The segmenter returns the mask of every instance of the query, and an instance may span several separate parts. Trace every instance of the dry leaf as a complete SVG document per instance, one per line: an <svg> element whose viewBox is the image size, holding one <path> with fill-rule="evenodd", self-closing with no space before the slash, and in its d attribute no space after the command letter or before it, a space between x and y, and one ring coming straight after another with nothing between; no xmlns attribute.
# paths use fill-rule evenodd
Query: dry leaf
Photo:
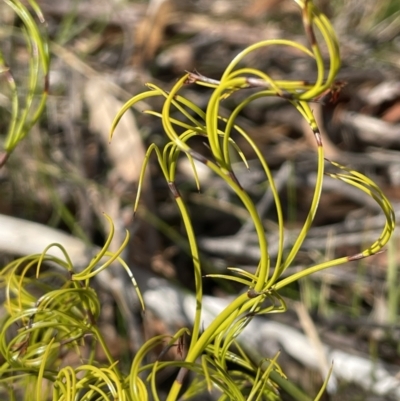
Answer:
<svg viewBox="0 0 400 401"><path fill-rule="evenodd" d="M137 126L133 112L128 110L120 121L115 131L111 144L109 144L109 134L111 125L114 118L124 104L113 96L108 82L104 79L98 78L91 78L86 84L84 94L85 99L89 112L89 126L92 131L98 133L101 140L106 148L109 159L112 163L117 174L125 183L137 183L138 181L144 158L145 152L139 130Z"/></svg>
<svg viewBox="0 0 400 401"><path fill-rule="evenodd" d="M144 63L153 59L157 50L158 50L164 37L165 28L169 22L173 10L171 2L167 0L152 0L148 8L147 15L139 25L136 30L135 38L136 52L133 63L136 65L141 65Z"/></svg>

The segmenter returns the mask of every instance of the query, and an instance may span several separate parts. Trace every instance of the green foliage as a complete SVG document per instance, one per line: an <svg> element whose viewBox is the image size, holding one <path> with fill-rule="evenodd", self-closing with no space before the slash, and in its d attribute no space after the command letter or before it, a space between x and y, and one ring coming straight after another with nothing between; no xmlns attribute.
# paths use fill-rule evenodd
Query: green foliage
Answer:
<svg viewBox="0 0 400 401"><path fill-rule="evenodd" d="M107 251L114 232L111 220L106 216L110 223L110 234L103 249L94 257L86 268L79 272L75 272L67 252L58 244L50 244L42 254L23 257L4 267L0 274L0 287L4 288L6 296L4 306L8 315L2 323L0 334L0 352L5 361L0 368L0 383L8 391L10 399L15 399L24 394L24 400L46 400L51 394L54 400L70 400L83 399L82 394L89 399L96 394L100 394L103 400L108 400L111 395L123 394L124 377L113 359L105 341L97 326L97 320L100 314L101 306L96 293L90 286L90 279L116 260L123 265L129 275L131 275L129 268L119 256L129 239L128 233L118 252L112 253ZM110 364L106 367L99 366L95 359L95 348L98 343ZM85 363L75 367L62 365L65 355L76 355L78 360L85 359ZM58 247L64 254L66 261L47 255L48 250L53 247ZM43 268L49 265L53 266L50 270ZM141 295L137 290L139 298L143 303ZM86 349L83 344L91 344ZM134 287L137 283L132 278Z"/></svg>
<svg viewBox="0 0 400 401"><path fill-rule="evenodd" d="M160 400L156 378L161 371L170 367L179 368L179 372L167 396L167 401L184 400L216 388L221 392L220 400L279 400L278 384L285 388L284 375L277 362L277 356L256 365L238 343L237 338L255 316L286 311L286 304L278 292L285 286L318 271L346 262L364 258L380 251L394 230L394 214L390 203L376 184L363 175L331 161L337 172L327 175L356 187L373 198L385 213L386 223L379 238L360 253L335 259L306 268L300 272L281 278L295 258L311 226L318 207L325 171L323 144L310 104L341 85L334 80L340 65L339 45L332 26L311 1L298 1L310 48L289 40L270 40L257 43L243 50L227 67L220 80L213 80L196 73L187 73L167 92L152 84L148 84L149 90L132 98L117 115L112 128L112 133L124 113L138 101L155 96L164 98L162 111L146 111L161 120L168 141L162 149L152 143L145 155L135 210L138 206L140 191L149 159L154 152L181 214L190 246L195 275L196 295L196 312L193 327L180 329L174 336L160 335L149 339L134 356L129 373L122 372L110 353L96 323L101 307L95 292L89 286L91 278L117 260L128 239L114 255L107 251L112 235L112 231L101 253L80 273L75 272L64 250L66 262L43 254L25 257L14 261L1 271L0 282L5 289L7 315L0 336L0 351L5 361L0 368L0 382L8 392L10 399L97 400ZM229 274L207 275L219 279L235 281L243 285L246 291L235 298L206 328L202 328L203 273L194 230L188 210L175 183L177 159L183 154L192 164L196 183L200 186L193 160L204 164L234 191L252 219L258 238L261 257L256 273L252 274L242 269L230 267ZM254 100L269 96L277 96L288 100L307 121L315 136L317 151L317 179L308 215L292 248L284 251L284 221L280 199L268 164L254 140L234 122L241 110ZM235 130L250 146L264 171L274 198L279 230L279 251L274 266L271 266L268 241L263 224L253 201L239 183L231 164L231 152L236 151L246 164L245 157L231 136ZM248 54L268 46L288 46L315 60L317 73L315 82L275 80L262 71L240 65ZM190 84L204 85L212 90L206 112L178 93L183 87ZM189 337L188 351L180 360L147 362L147 355L160 346L166 349L175 345L181 351L184 336ZM250 88L254 91L226 117L219 116L220 103L228 97ZM193 150L187 142L196 135L206 138L210 146L211 156L207 158ZM74 353L86 361L73 367L61 365L66 352ZM99 343L107 358L107 364L101 365L95 360L94 343ZM41 269L44 261L49 266L56 263L66 274ZM327 51L329 68L326 74L322 51ZM194 379L182 388L190 370ZM322 46L317 40L315 29L323 40ZM315 399L320 399L328 379ZM90 349L83 357L83 344Z"/></svg>
<svg viewBox="0 0 400 401"><path fill-rule="evenodd" d="M49 65L49 54L45 31L39 27L34 18L23 3L17 0L1 0L11 8L22 22L22 26L20 29L14 28L14 35L21 36L24 40L29 56L28 77L27 84L24 83L19 85L0 48L0 77L6 81L11 95L11 104L10 117L7 135L2 146L5 152L0 158L0 167L4 164L13 150L17 145L28 133L32 127L38 120L44 109L47 97ZM44 25L45 21L38 6L34 0L28 0L29 4L35 13L40 25ZM27 94L23 93L27 90Z"/></svg>

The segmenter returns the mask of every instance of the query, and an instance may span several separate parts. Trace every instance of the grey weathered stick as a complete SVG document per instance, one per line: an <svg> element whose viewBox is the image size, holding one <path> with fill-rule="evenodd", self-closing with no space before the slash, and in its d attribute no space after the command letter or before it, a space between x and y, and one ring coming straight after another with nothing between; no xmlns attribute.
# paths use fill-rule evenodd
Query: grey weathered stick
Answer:
<svg viewBox="0 0 400 401"><path fill-rule="evenodd" d="M398 145L400 142L400 124L391 124L374 117L369 116L354 112L344 111L338 117L340 122L356 129L359 136L362 140L371 143L384 147L385 146Z"/></svg>

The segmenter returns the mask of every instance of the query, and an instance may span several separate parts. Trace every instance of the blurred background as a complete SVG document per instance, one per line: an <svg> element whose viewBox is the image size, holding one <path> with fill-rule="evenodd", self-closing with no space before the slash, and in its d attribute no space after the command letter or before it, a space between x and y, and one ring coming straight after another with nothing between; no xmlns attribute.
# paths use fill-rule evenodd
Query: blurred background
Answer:
<svg viewBox="0 0 400 401"><path fill-rule="evenodd" d="M207 77L218 79L230 61L240 50L259 40L285 38L307 45L298 5L291 0L165 0L143 1L109 0L38 0L47 22L51 56L50 91L45 114L0 171L0 213L62 230L87 243L102 246L109 231L103 213L109 214L117 225L115 246L121 243L127 228L133 236L124 256L135 271L165 278L179 288L194 290L194 281L188 247L180 217L155 158L150 161L138 217L132 220L132 209L144 155L149 143L163 145L166 141L159 119L142 113L146 109L160 110L161 100L154 98L139 103L122 120L110 146L108 135L115 114L130 97L146 89L145 84L151 81L167 91L185 71L198 71ZM338 79L346 83L335 101L325 98L311 106L320 125L327 157L366 174L377 183L392 202L397 216L400 210L400 11L398 0L334 1L320 0L315 3L331 20L339 38L343 64ZM361 381L348 375L348 380L341 379L325 400L397 400L390 386L378 391L375 383L400 380L399 239L396 231L385 252L367 259L323 271L282 291L289 309L287 313L267 317L300 332L314 345L342 351L350 359L355 355L382 368L386 375ZM296 110L284 99L271 97L254 102L241 113L237 122L259 145L274 174L283 202L289 248L308 212L316 175L316 147L311 131ZM201 191L197 190L190 166L183 157L178 166L178 185L190 211L202 254L204 272L222 272L229 266L244 267L249 271L256 270L258 259L256 236L238 199L212 174L199 168ZM343 183L327 178L315 222L290 272L336 257L353 254L379 236L384 220L378 207L371 199ZM123 324L131 318L117 308L112 298L105 293L103 324L116 355L133 355L143 337L179 329L155 308L143 319L132 306L134 336L128 336ZM289 47L271 47L246 57L247 65L263 70L274 78L314 80L316 75L314 63ZM248 146L237 137L238 142L249 161L249 171L238 161L237 170L239 179L262 211L272 259L277 237L275 209L265 195L268 185ZM0 5L0 47L21 88L25 85L28 62L26 43L18 33L20 22L7 4L3 1ZM323 380L323 363L307 364L307 349L303 349L304 359L297 359L277 340L271 347L271 357L277 349L283 350L279 360L285 373L309 394L316 394ZM205 293L211 297L225 298L243 289L205 278ZM183 93L205 110L210 92L205 88L188 84ZM10 104L6 93L0 94L0 127L3 132L7 128ZM222 104L221 115L227 115L247 94L239 93ZM3 265L15 256L3 248L0 258ZM201 153L207 146L197 138L190 145ZM353 370L362 371L356 364Z"/></svg>

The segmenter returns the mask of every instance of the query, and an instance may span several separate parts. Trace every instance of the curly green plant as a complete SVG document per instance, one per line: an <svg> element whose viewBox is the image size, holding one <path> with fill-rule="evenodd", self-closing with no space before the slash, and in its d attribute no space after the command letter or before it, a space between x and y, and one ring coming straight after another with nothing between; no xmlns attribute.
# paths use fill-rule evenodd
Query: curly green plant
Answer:
<svg viewBox="0 0 400 401"><path fill-rule="evenodd" d="M394 213L388 200L374 182L357 172L331 161L337 172L328 175L362 190L378 202L386 217L386 223L380 236L376 241L356 255L346 256L308 267L303 271L281 278L294 260L311 226L319 204L325 170L323 143L310 104L329 91L335 91L339 85L335 78L340 65L339 47L333 28L325 16L309 1L298 1L310 47L288 40L270 40L257 43L243 50L227 67L220 80L212 80L196 72L186 74L167 92L152 84L148 85L149 90L129 100L115 118L111 134L126 111L140 100L156 96L164 100L162 111L146 111L161 120L168 141L164 147L150 146L144 159L135 211L138 207L140 192L149 158L155 153L166 181L180 211L189 242L195 274L196 296L196 312L192 328L182 328L173 335L160 335L149 339L134 356L129 371L125 372L112 355L97 324L101 306L95 291L90 286L90 280L115 261L122 264L130 275L129 267L118 256L128 241L128 235L117 252L111 253L107 250L113 235L113 227L102 251L80 272L76 272L67 253L60 245L52 244L40 255L32 255L15 260L0 271L0 287L4 288L6 315L2 322L0 333L0 389L11 399L72 401L161 400L156 376L167 368L178 369L178 374L167 395L167 401L186 400L205 392L220 391L219 400L252 401L280 399L279 388L283 388L298 400L310 400L291 387L277 361L278 355L255 364L240 344L240 334L255 316L287 310L280 291L283 287L310 274L348 261L360 259L378 252L387 242L394 229ZM177 160L182 155L188 157L193 167L196 183L200 186L193 160L201 162L231 188L246 209L253 222L260 248L260 258L257 271L253 274L239 268L229 267L229 274L208 275L218 279L231 280L243 285L245 292L239 295L206 327L202 327L203 273L195 233L187 207L175 183ZM254 100L269 96L278 96L290 102L308 122L315 136L317 152L317 178L309 211L298 236L290 250L284 249L284 221L280 199L268 164L255 142L235 121L241 110ZM271 267L268 237L253 201L240 184L232 166L231 155L234 150L247 163L242 151L232 138L232 131L237 132L252 148L264 171L274 198L279 232L279 252ZM246 55L269 46L291 47L314 60L317 73L315 82L276 80L263 71L242 66ZM179 93L183 86L194 84L210 87L211 95L205 111ZM243 91L252 87L252 92L226 118L219 115L220 103L238 91ZM209 142L211 155L207 158L192 149L188 140L199 135ZM182 358L171 361L162 358L170 347L175 347ZM48 255L48 249L58 246L64 253L64 260ZM107 362L96 361L95 344L100 344ZM321 47L327 50L329 67L326 73ZM165 351L155 360L149 356L160 347ZM68 355L75 355L74 363L65 363ZM327 383L327 379L315 399L319 399ZM187 351L183 350L183 342L188 343ZM9 0L6 4L20 4ZM315 29L321 40L316 39Z"/></svg>
<svg viewBox="0 0 400 401"><path fill-rule="evenodd" d="M4 359L0 367L0 395L4 395L1 388L7 393L9 400L23 399L28 400L85 400L99 399L103 400L130 399L126 395L126 376L120 370L109 349L97 324L101 308L100 302L96 293L90 286L90 280L115 261L121 263L131 277L135 287L137 287L128 267L119 256L129 241L128 232L122 246L114 253L107 251L114 234L114 229L111 219L106 216L112 229L103 248L82 271L76 272L65 249L57 244L50 244L40 255L31 255L17 259L2 269L0 273L0 286L5 292L4 306L8 314L2 321L0 332L0 353ZM102 349L108 363L101 366L96 361L96 345ZM59 248L64 255L65 260L49 255L48 251L54 247ZM138 296L143 305L141 294L137 289ZM65 363L66 358L73 362Z"/></svg>
<svg viewBox="0 0 400 401"><path fill-rule="evenodd" d="M18 0L1 0L10 7L22 22L21 28L10 28L9 36L21 37L26 45L26 48L29 54L29 61L27 77L27 84L16 79L15 75L8 63L4 54L0 48L0 80L4 80L10 94L10 108L6 111L10 114L8 126L8 131L2 144L3 152L0 156L0 167L5 164L8 158L17 145L28 133L33 126L38 120L44 109L46 102L48 89L49 57L47 38L43 28L45 21L39 7L34 0L28 0L29 4L39 21L39 25L24 4ZM1 29L6 29L4 25Z"/></svg>
<svg viewBox="0 0 400 401"><path fill-rule="evenodd" d="M233 353L232 346L238 336L252 318L257 315L286 310L285 304L278 291L291 283L323 269L366 257L376 253L387 243L394 229L395 221L391 205L377 185L365 176L336 163L330 162L338 171L329 175L357 188L371 196L380 206L386 217L386 223L380 237L372 244L356 255L345 256L306 268L300 272L281 278L296 256L311 226L317 210L322 189L325 163L322 139L310 105L329 92L335 93L342 83L334 81L340 65L339 45L335 33L328 19L309 1L295 0L301 10L304 27L309 43L309 48L289 40L266 40L250 46L237 55L227 67L220 80L210 79L196 72L186 74L167 92L152 84L147 85L149 90L134 97L127 102L115 119L111 132L111 136L120 119L128 109L141 100L156 96L164 99L162 111L144 111L159 118L168 140L163 149L153 144L148 149L143 167L140 184L143 180L145 169L152 153L156 154L159 164L181 214L190 246L195 274L197 307L188 350L183 362L168 362L142 366L144 353L139 353L133 361L130 382L135 400L147 400L147 388L138 373L148 371L147 377L153 397L157 399L157 392L153 385L155 374L165 366L181 366L180 372L170 390L167 400L188 399L193 392L216 387L224 392L220 400L275 399L274 384L266 373L276 368L275 360L263 373L259 372L250 380L245 373L229 372L228 363L233 358L239 366L248 363L243 356ZM201 331L202 308L202 271L196 239L188 210L175 183L177 160L182 153L187 157L193 167L195 179L199 187L194 160L204 164L231 188L247 210L255 228L261 255L256 273L252 274L240 268L228 268L233 274L216 274L207 276L239 282L247 288L246 292L238 296L214 320L208 327ZM268 163L251 137L234 122L241 110L254 100L269 96L277 96L285 99L293 105L308 123L314 134L317 148L317 177L312 200L307 217L291 249L284 254L284 222L281 204ZM230 154L235 149L246 163L243 153L232 138L233 129L239 133L253 150L264 171L274 198L279 229L279 252L272 270L268 249L269 245L261 219L252 200L240 184L233 169ZM276 80L263 71L240 65L244 58L252 52L271 46L284 46L293 48L315 61L317 74L315 82ZM205 111L179 93L182 87L191 83L210 87L212 91ZM235 93L249 88L256 89L230 113L229 117L220 117L219 112L221 101ZM205 157L191 148L187 142L194 136L206 137L212 156ZM329 58L326 72L320 44L316 37L315 30L319 31ZM196 380L182 393L182 387L188 370L196 373ZM154 347L154 339L145 345L144 349ZM135 206L137 210L141 184ZM178 112L182 115L181 119L175 117ZM266 307L266 299L272 300Z"/></svg>

